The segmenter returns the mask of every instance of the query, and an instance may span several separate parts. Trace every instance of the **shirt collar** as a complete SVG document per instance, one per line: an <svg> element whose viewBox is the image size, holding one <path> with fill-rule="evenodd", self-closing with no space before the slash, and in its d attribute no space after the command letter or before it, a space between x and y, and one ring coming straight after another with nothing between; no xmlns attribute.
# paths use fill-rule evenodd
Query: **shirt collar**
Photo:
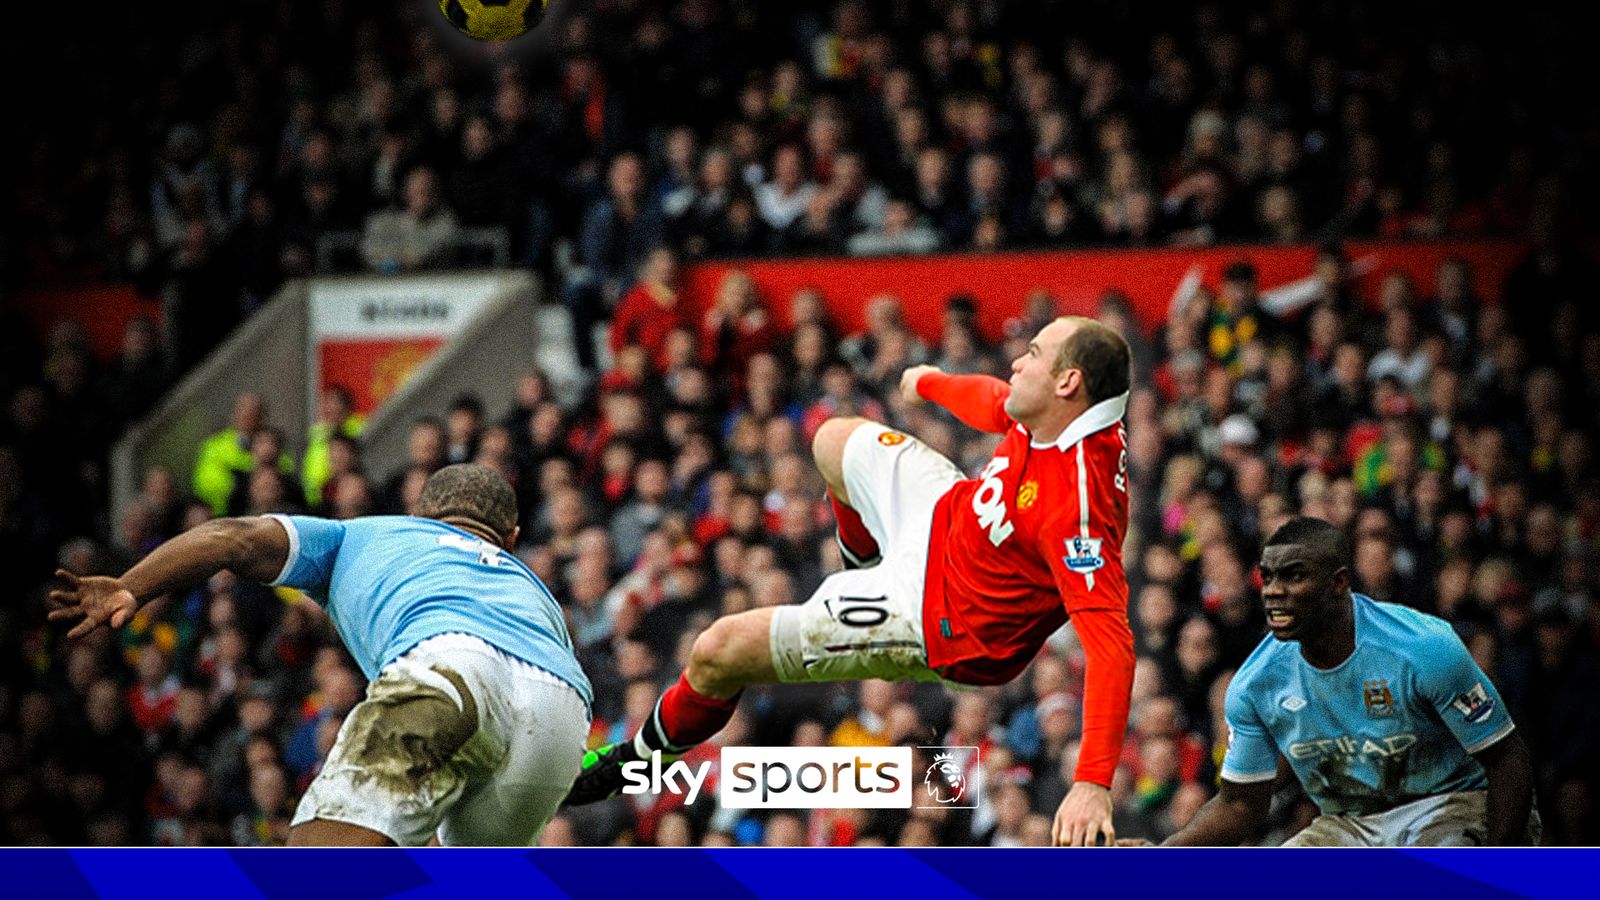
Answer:
<svg viewBox="0 0 1600 900"><path fill-rule="evenodd" d="M1068 450L1088 436L1113 425L1122 420L1125 414L1130 392L1125 392L1120 395L1100 402L1092 406L1069 424L1054 444L1045 445L1034 442L1035 447L1047 447L1052 446L1064 451Z"/></svg>

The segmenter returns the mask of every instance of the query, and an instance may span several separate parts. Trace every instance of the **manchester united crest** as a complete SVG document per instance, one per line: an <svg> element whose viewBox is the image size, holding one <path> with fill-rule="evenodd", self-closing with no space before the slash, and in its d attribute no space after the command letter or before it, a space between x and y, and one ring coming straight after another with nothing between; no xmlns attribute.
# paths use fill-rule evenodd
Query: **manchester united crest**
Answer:
<svg viewBox="0 0 1600 900"><path fill-rule="evenodd" d="M1028 510L1034 505L1038 497L1039 486L1037 482L1030 480L1021 485L1019 489L1016 504L1018 510Z"/></svg>
<svg viewBox="0 0 1600 900"><path fill-rule="evenodd" d="M894 431L884 431L878 435L878 442L884 446L889 447L897 446L907 440L907 436L902 433Z"/></svg>

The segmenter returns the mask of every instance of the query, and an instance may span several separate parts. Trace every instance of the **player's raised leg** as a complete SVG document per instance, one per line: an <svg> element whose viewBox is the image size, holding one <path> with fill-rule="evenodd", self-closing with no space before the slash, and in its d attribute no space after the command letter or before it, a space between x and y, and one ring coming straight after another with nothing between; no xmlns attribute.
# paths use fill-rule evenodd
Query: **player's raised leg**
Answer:
<svg viewBox="0 0 1600 900"><path fill-rule="evenodd" d="M866 568L881 562L881 546L850 501L844 470L845 447L856 429L871 422L860 417L841 417L827 420L821 425L813 439L812 449L816 464L828 488L829 498L838 525L836 536L846 568Z"/></svg>
<svg viewBox="0 0 1600 900"><path fill-rule="evenodd" d="M870 554L884 553L882 565L830 575L805 604L755 610L718 620L696 640L686 672L663 696L635 738L589 752L566 803L578 806L615 796L624 784L622 765L657 752L671 758L717 734L732 716L741 689L752 684L866 679L937 679L927 665L921 625L922 587L933 508L939 497L961 477L954 464L903 434L861 418L843 418L826 421L814 439L814 455L841 514L841 540L862 551L855 540L871 540Z"/></svg>
<svg viewBox="0 0 1600 900"><path fill-rule="evenodd" d="M718 619L695 640L688 665L677 682L660 697L654 711L632 740L611 744L585 754L581 770L565 803L580 806L615 796L623 785L622 766L630 761L647 758L656 750L670 760L712 737L730 721L744 686L777 681L770 646L774 609L768 607Z"/></svg>
<svg viewBox="0 0 1600 900"><path fill-rule="evenodd" d="M831 492L838 501L848 505L850 501L844 475L844 455L846 446L850 437L859 426L870 424L869 420L858 417L839 417L825 420L815 433L812 443L813 456L819 471Z"/></svg>

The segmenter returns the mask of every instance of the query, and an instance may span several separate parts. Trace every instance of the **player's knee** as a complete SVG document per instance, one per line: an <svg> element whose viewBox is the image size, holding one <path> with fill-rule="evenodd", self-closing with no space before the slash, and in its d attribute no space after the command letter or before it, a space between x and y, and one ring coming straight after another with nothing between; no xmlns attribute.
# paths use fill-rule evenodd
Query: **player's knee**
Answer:
<svg viewBox="0 0 1600 900"><path fill-rule="evenodd" d="M691 684L700 692L719 695L737 690L742 685L738 684L739 658L742 651L738 623L725 618L714 622L697 637L691 649L687 676Z"/></svg>
<svg viewBox="0 0 1600 900"><path fill-rule="evenodd" d="M866 419L855 417L838 417L825 420L815 434L812 444L813 456L820 471L832 481L836 477L842 476L842 463L845 446L850 436L857 427L867 423Z"/></svg>

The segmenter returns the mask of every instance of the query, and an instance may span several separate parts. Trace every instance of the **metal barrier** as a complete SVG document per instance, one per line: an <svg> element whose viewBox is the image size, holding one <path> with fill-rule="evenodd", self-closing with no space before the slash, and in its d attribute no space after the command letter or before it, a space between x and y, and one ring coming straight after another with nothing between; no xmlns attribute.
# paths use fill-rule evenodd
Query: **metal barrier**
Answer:
<svg viewBox="0 0 1600 900"><path fill-rule="evenodd" d="M459 230L455 246L457 267L481 267L504 269L511 265L510 235L503 227L466 227ZM358 255L362 231L351 230L324 233L317 240L315 250L315 270L320 274L359 271L365 268ZM478 251L480 255L474 255L471 251Z"/></svg>

